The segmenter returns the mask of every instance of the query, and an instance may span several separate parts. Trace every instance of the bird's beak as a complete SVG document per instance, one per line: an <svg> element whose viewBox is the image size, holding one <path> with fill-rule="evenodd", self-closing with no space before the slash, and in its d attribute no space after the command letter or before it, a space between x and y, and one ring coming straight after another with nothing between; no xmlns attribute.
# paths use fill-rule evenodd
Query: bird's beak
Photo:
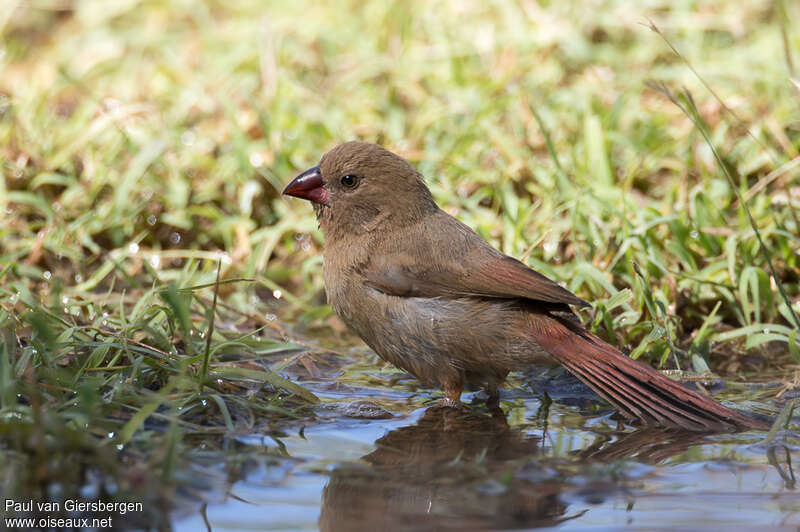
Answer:
<svg viewBox="0 0 800 532"><path fill-rule="evenodd" d="M298 175L295 179L290 182L283 192L284 195L288 195L308 200L317 203L326 203L330 194L325 190L319 166L315 166Z"/></svg>

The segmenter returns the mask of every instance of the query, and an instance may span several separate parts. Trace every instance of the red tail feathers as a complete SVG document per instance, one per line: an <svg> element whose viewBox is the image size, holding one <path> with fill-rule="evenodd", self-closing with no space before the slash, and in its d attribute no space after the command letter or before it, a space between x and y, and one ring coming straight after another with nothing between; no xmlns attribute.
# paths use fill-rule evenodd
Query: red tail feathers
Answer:
<svg viewBox="0 0 800 532"><path fill-rule="evenodd" d="M534 327L533 339L578 378L617 408L628 418L640 420L643 424L699 431L731 431L753 428L762 429L770 427L765 423L748 417L724 406L711 399L672 380L646 365L632 359L577 324L568 320L553 317L544 328Z"/></svg>

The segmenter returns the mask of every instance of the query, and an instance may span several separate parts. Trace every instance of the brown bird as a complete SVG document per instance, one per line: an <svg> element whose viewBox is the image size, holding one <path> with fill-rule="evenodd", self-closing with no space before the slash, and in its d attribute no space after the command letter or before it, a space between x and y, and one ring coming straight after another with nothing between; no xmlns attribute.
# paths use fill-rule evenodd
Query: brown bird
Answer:
<svg viewBox="0 0 800 532"><path fill-rule="evenodd" d="M584 328L569 307L589 304L521 262L494 249L467 226L438 207L420 175L406 160L374 144L348 141L323 156L319 164L297 176L282 193L311 201L326 240L323 256L325 289L332 308L379 356L428 384L439 385L444 391L443 405L458 406L464 383L486 386L492 403L497 404L499 388L510 371L535 363L557 361L628 417L646 424L705 431L765 428L764 424L730 409L627 356Z"/></svg>

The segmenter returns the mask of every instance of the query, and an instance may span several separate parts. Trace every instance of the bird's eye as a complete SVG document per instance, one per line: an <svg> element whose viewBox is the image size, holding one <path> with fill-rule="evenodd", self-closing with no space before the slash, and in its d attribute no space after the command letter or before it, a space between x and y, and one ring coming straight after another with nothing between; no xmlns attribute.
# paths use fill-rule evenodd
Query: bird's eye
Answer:
<svg viewBox="0 0 800 532"><path fill-rule="evenodd" d="M356 175L348 174L343 176L340 180L341 184L346 187L352 189L356 187L359 183L359 179Z"/></svg>

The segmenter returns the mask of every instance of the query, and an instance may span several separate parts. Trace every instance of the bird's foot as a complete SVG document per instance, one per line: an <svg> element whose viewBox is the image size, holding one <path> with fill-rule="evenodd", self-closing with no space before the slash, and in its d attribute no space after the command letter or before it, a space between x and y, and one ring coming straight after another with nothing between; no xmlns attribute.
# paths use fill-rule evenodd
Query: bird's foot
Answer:
<svg viewBox="0 0 800 532"><path fill-rule="evenodd" d="M505 413L500 406L499 401L495 403L487 403L487 409L489 413L492 417L497 417L505 419Z"/></svg>
<svg viewBox="0 0 800 532"><path fill-rule="evenodd" d="M494 392L489 395L486 400L486 405L490 411L499 408L500 402L500 396L498 391L494 389Z"/></svg>
<svg viewBox="0 0 800 532"><path fill-rule="evenodd" d="M442 398L439 402L440 407L456 409L463 409L464 407L463 403L461 403L460 398L456 398L450 397L446 395L446 396Z"/></svg>
<svg viewBox="0 0 800 532"><path fill-rule="evenodd" d="M444 396L440 402L440 406L448 408L460 409L463 407L460 399L463 386L463 380L455 380L451 382L445 381L443 386Z"/></svg>
<svg viewBox="0 0 800 532"><path fill-rule="evenodd" d="M504 417L505 415L500 406L500 386L498 383L490 381L485 391L487 395L486 401L486 405L489 412L493 417L498 415Z"/></svg>

